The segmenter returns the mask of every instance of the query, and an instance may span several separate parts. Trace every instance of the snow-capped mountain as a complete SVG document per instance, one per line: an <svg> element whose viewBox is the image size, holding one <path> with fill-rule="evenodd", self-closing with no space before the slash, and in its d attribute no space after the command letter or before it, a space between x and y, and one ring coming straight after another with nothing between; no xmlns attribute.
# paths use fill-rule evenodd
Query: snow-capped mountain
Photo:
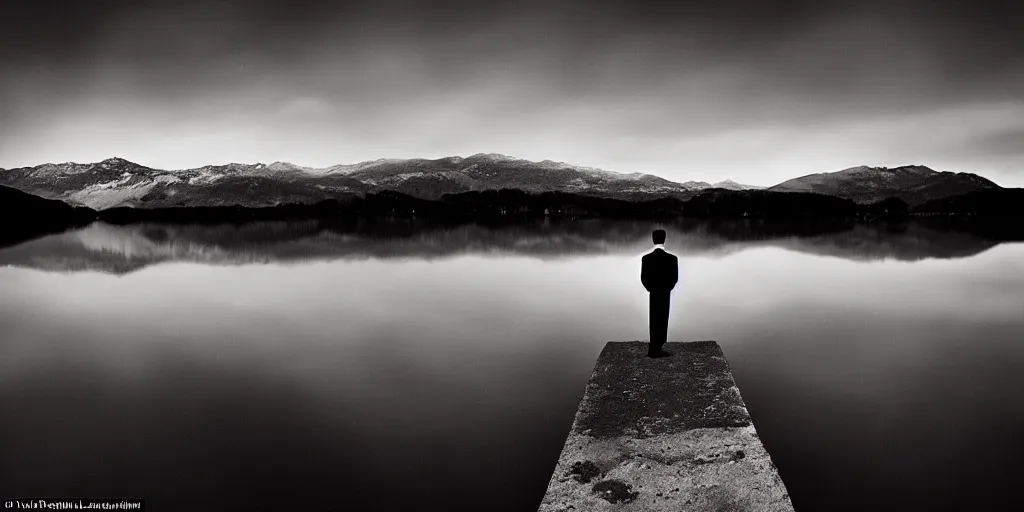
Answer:
<svg viewBox="0 0 1024 512"><path fill-rule="evenodd" d="M997 184L975 174L967 173L939 172L919 164L892 168L861 166L850 168L837 172L812 174L789 180L768 188L769 191L788 192L809 192L843 197L863 204L876 202L891 197L897 197L912 205L920 204L930 200L986 189L1000 188Z"/></svg>
<svg viewBox="0 0 1024 512"><path fill-rule="evenodd" d="M645 199L666 196L690 196L697 189L652 175L637 173L626 174L547 160L535 162L497 154L478 154L468 157L451 157L434 160L420 159L378 161L359 165L355 169L347 170L345 175L377 188L398 191L422 198L437 199L443 194L492 189L513 188L531 192L557 191L629 199Z"/></svg>
<svg viewBox="0 0 1024 512"><path fill-rule="evenodd" d="M228 206L236 204L247 206L270 206L286 203L310 203L347 194L361 194L369 190L363 184L342 174L335 175L282 162L269 164L231 164L172 171L150 168L119 158L111 158L98 163L88 164L69 163L44 165L0 171L0 183L50 199L60 199L72 204L84 205L98 210L121 206L152 208L180 206Z"/></svg>
<svg viewBox="0 0 1024 512"><path fill-rule="evenodd" d="M531 192L561 192L628 200L649 200L664 197L688 199L706 189L756 190L765 188L739 184L730 180L712 184L701 181L675 182L645 173L621 173L547 160L535 162L498 154L480 154L433 159L384 159L318 168L283 162L248 164L234 163L179 170L152 169L117 157L90 164L71 163L49 164L0 171L0 183L43 197L101 210L115 207L160 208L183 206L241 206L258 207L300 203L310 204L329 199L344 199L387 190L400 192L424 199L439 199L443 194L510 188ZM975 174L938 172L923 166L908 166L892 168L860 166L837 172L807 175L767 188L768 191L821 193L869 203L896 196L910 204L999 186Z"/></svg>
<svg viewBox="0 0 1024 512"><path fill-rule="evenodd" d="M761 190L767 188L762 186L746 185L735 182L729 179L715 183L709 186L708 188L717 188L731 190Z"/></svg>
<svg viewBox="0 0 1024 512"><path fill-rule="evenodd" d="M677 183L656 176L638 173L626 174L550 161L534 162L496 154L479 154L468 157L452 157L437 159L385 159L321 168L305 167L286 162L222 165L170 171L150 168L119 158L113 158L92 164L65 163L51 164L0 171L0 182L40 196L88 206L98 210L121 206L150 208L184 206L269 206L288 203L312 203L385 190L393 190L426 199L439 199L443 194L492 189L513 188L533 192L557 191L633 200L671 196L688 198L704 187Z"/></svg>

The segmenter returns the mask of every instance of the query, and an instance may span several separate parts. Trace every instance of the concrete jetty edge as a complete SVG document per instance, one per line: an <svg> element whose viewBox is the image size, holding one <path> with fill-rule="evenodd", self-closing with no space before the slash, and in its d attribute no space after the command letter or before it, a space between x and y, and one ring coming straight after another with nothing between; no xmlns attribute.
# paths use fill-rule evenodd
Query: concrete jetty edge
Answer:
<svg viewBox="0 0 1024 512"><path fill-rule="evenodd" d="M714 511L793 511L793 507L785 486L757 434L721 348L714 340L665 344L672 357L653 359L646 357L647 342L608 342L599 356L540 507L540 512L709 510Z"/></svg>

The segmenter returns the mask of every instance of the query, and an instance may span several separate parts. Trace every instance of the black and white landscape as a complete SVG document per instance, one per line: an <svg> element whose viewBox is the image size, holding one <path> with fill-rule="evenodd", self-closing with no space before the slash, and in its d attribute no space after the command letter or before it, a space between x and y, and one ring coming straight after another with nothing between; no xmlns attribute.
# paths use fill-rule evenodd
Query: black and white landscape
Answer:
<svg viewBox="0 0 1024 512"><path fill-rule="evenodd" d="M0 1L0 503L26 497L138 497L152 510L176 512L290 510L536 512L552 473L598 354L608 341L649 340L651 302L640 265L660 229L679 266L669 302L668 341L715 340L722 349L762 442L797 512L1017 510L1024 448L1024 3L1007 0L65 0ZM758 504L711 482L692 480L706 507L642 489L632 509L756 511ZM713 457L668 447L629 471L672 461L718 475L754 468L756 457Z"/></svg>
<svg viewBox="0 0 1024 512"><path fill-rule="evenodd" d="M896 197L911 205L980 190L998 189L1000 185L975 174L936 171L922 165L890 168L857 167L839 171L802 176L770 187L742 185L729 180L713 184L696 180L679 183L641 173L626 174L549 161L533 162L502 155L483 154L466 157L452 157L435 160L416 159L408 160L386 159L322 168L304 167L284 162L214 165L182 170L156 170L117 157L90 164L66 163L0 170L0 183L45 197L100 210L119 207L148 208L233 206L264 207L286 204L310 204L329 199L342 199L383 191L394 191L422 199L439 200L443 195L474 191L513 189L534 193L559 192L636 201L672 197L686 200L707 189L818 193L848 199L864 205Z"/></svg>

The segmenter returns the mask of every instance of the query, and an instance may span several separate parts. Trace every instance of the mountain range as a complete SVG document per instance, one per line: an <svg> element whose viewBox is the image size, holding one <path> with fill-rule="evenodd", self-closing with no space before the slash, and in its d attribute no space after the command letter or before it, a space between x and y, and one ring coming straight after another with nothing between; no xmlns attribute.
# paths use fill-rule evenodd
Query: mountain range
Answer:
<svg viewBox="0 0 1024 512"><path fill-rule="evenodd" d="M403 193L422 199L437 200L446 194L507 188L533 192L562 192L634 201L673 197L685 200L707 189L756 190L764 187L739 184L730 180L714 183L695 181L679 183L648 174L636 173L626 174L547 160L535 162L497 154L479 154L468 157L450 157L438 159L383 159L321 168L305 167L286 162L214 165L182 170L166 170L151 168L120 158L112 158L95 163L64 163L0 170L0 183L42 197L101 210L118 207L150 208L234 206L265 207L286 204L310 204L329 199L343 200L385 190Z"/></svg>
<svg viewBox="0 0 1024 512"><path fill-rule="evenodd" d="M862 166L831 173L810 174L765 188L728 182L674 182L645 173L626 174L550 161L534 162L496 154L436 159L386 159L320 168L304 167L285 162L220 165L173 171L150 168L118 157L91 164L48 164L0 171L0 197L6 218L22 223L7 231L43 232L79 222L90 216L117 223L149 221L206 222L336 217L343 214L375 217L418 216L450 221L550 214L555 217L670 218L682 216L710 218L857 218L863 220L949 214L1013 217L1021 215L1024 189L1004 188L975 174L940 172L918 165L891 168Z"/></svg>

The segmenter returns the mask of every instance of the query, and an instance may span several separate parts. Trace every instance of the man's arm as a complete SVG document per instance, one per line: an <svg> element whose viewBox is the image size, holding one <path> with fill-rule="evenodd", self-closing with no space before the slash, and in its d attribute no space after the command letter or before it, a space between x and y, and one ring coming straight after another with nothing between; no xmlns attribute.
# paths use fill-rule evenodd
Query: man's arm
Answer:
<svg viewBox="0 0 1024 512"><path fill-rule="evenodd" d="M668 284L668 289L670 290L674 288L678 281L678 259L673 256L672 261L670 265L668 279L666 284Z"/></svg>
<svg viewBox="0 0 1024 512"><path fill-rule="evenodd" d="M652 281L652 277L646 257L642 260L641 277L641 281L646 290L649 292L651 291Z"/></svg>

